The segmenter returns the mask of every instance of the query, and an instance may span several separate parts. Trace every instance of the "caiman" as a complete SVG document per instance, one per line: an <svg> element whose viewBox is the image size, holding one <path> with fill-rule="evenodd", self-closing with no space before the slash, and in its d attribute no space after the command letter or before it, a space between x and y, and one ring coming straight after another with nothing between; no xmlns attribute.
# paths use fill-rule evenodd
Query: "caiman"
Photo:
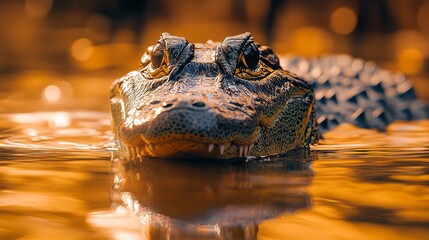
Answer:
<svg viewBox="0 0 429 240"><path fill-rule="evenodd" d="M322 133L345 121L361 127L384 130L388 124L396 120L411 120L429 117L429 109L426 104L417 100L412 84L400 73L394 74L379 68L372 62L367 62L344 55L323 56L315 59L305 59L297 57L284 57L281 62L271 48L255 43L250 33L226 37L222 42L190 43L185 38L163 33L156 44L148 48L141 59L141 67L117 80L111 86L110 100L114 132L119 148L128 153L130 159L145 157L230 159L243 159L250 156L266 156L284 153L297 148L306 148L317 142Z"/></svg>

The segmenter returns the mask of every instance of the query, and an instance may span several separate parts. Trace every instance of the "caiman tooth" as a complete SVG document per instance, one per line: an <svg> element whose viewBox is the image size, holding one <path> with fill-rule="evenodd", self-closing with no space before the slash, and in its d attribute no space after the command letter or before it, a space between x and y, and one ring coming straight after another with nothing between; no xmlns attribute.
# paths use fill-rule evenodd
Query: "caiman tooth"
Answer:
<svg viewBox="0 0 429 240"><path fill-rule="evenodd" d="M243 147L241 144L238 149L239 149L239 157L242 157L243 153Z"/></svg>
<svg viewBox="0 0 429 240"><path fill-rule="evenodd" d="M134 149L131 145L129 149L130 151L130 160L134 160Z"/></svg>
<svg viewBox="0 0 429 240"><path fill-rule="evenodd" d="M135 148L131 146L128 147L129 154L130 156L129 155L130 160L135 160Z"/></svg>
<svg viewBox="0 0 429 240"><path fill-rule="evenodd" d="M219 145L220 156L221 155L225 154L224 153L225 145L221 144L223 145Z"/></svg>
<svg viewBox="0 0 429 240"><path fill-rule="evenodd" d="M140 157L141 153L141 146L137 146L136 149L136 153L137 157Z"/></svg>
<svg viewBox="0 0 429 240"><path fill-rule="evenodd" d="M149 148L151 152L152 151L153 153L155 146L155 144L149 144Z"/></svg>
<svg viewBox="0 0 429 240"><path fill-rule="evenodd" d="M128 157L130 161L132 157L132 155L131 147L130 146L126 146L127 148L128 154L129 156Z"/></svg>
<svg viewBox="0 0 429 240"><path fill-rule="evenodd" d="M208 152L210 153L214 148L214 144L209 144L208 147Z"/></svg>
<svg viewBox="0 0 429 240"><path fill-rule="evenodd" d="M250 153L254 145L252 144L253 145L249 145L248 152L247 156L248 155L250 155Z"/></svg>
<svg viewBox="0 0 429 240"><path fill-rule="evenodd" d="M245 146L244 145L243 152L244 157L247 157L248 156L248 152L249 146Z"/></svg>

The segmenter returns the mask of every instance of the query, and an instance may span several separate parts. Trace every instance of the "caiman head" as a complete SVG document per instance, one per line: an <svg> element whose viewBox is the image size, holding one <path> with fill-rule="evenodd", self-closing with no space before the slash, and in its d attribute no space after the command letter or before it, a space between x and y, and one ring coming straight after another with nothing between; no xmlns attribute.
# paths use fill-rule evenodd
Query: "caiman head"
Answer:
<svg viewBox="0 0 429 240"><path fill-rule="evenodd" d="M136 159L140 156L178 158L196 158L227 159L244 158L248 156L262 156L283 153L299 147L304 147L316 142L318 136L314 111L314 99L313 90L304 80L280 67L279 60L270 48L254 43L250 33L227 37L220 43L209 41L203 44L199 43L195 44L189 43L185 38L174 36L164 32L155 46L150 46L141 59L141 68L115 81L112 86L110 99L115 138L124 152L126 148L131 159Z"/></svg>

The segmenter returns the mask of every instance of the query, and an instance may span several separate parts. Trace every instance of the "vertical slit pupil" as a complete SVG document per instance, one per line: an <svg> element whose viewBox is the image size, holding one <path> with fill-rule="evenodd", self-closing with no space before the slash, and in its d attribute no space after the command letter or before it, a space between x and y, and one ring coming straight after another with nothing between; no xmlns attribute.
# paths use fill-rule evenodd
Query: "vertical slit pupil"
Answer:
<svg viewBox="0 0 429 240"><path fill-rule="evenodd" d="M161 44L156 44L158 45L155 45L152 51L151 56L151 61L152 65L156 68L159 68L161 66L164 55L164 50Z"/></svg>
<svg viewBox="0 0 429 240"><path fill-rule="evenodd" d="M256 44L249 44L244 51L243 55L244 55L245 64L248 68L252 69L256 69L257 65L258 65L260 56L258 48L254 45Z"/></svg>

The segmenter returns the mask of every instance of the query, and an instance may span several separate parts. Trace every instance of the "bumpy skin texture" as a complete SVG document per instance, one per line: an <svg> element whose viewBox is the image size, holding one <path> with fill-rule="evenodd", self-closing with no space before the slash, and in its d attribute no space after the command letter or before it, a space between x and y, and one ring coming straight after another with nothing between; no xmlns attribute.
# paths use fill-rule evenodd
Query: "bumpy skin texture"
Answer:
<svg viewBox="0 0 429 240"><path fill-rule="evenodd" d="M429 118L429 106L417 100L412 84L400 73L394 74L379 68L372 62L368 62L345 55L326 56L314 59L307 59L291 56L282 58L281 65L279 59L270 48L255 44L249 33L228 37L221 43L209 41L204 44L191 44L186 39L163 33L156 45L150 46L141 59L142 67L115 81L112 86L110 99L115 136L122 151L128 153L130 159L137 159L141 156L157 157L230 159L278 154L300 147L306 147L318 141L319 134L346 122L365 128L385 129L387 125L396 120L411 120ZM299 73L304 79L290 72Z"/></svg>
<svg viewBox="0 0 429 240"><path fill-rule="evenodd" d="M315 119L314 94L309 84L299 77L281 68L277 57L270 48L255 44L249 33L228 37L221 43L209 42L202 44L191 44L186 39L163 33L156 45L149 47L147 52L143 55L141 68L115 81L112 86L110 99L115 136L121 148L127 149L130 159L136 159L140 156L160 157L232 159L250 156L262 156L282 153L317 142L318 133Z"/></svg>
<svg viewBox="0 0 429 240"><path fill-rule="evenodd" d="M403 120L407 121L429 118L429 107L426 103L417 99L412 83L401 73L394 73L378 68L374 62L351 57L347 55L329 55L311 59L294 56L286 56L281 59L281 64L283 68L298 74L306 79L315 91L316 103L316 112L319 131L323 133L335 127L339 124L347 122L362 128L373 128L383 131L392 121Z"/></svg>

